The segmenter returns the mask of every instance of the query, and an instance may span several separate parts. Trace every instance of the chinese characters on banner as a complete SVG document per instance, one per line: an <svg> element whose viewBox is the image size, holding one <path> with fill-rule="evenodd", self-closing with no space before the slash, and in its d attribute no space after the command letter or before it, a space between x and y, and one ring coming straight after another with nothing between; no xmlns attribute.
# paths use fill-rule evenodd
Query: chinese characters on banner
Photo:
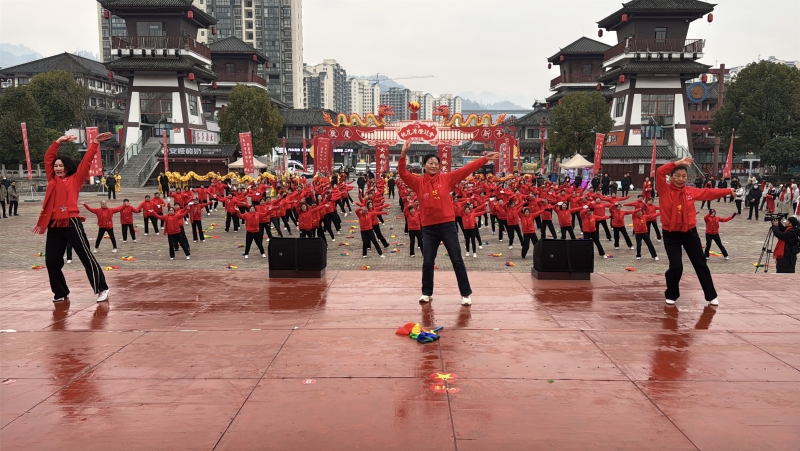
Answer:
<svg viewBox="0 0 800 451"><path fill-rule="evenodd" d="M376 176L381 177L384 173L388 173L389 169L389 148L388 144L382 143L384 144L376 144Z"/></svg>
<svg viewBox="0 0 800 451"><path fill-rule="evenodd" d="M507 136L501 140L497 140L495 143L496 147L496 151L500 153L500 167L496 169L496 172L503 172L509 175L513 170L513 164L511 156L511 149L510 140Z"/></svg>
<svg viewBox="0 0 800 451"><path fill-rule="evenodd" d="M654 139L650 168L650 178L654 180L655 179L656 171L656 163L657 143L657 139Z"/></svg>
<svg viewBox="0 0 800 451"><path fill-rule="evenodd" d="M242 156L244 170L246 174L253 174L255 171L253 157L252 137L250 132L246 132L244 133L239 133L240 145Z"/></svg>
<svg viewBox="0 0 800 451"><path fill-rule="evenodd" d="M103 176L102 161L99 149L93 159L88 174L90 177ZM98 127L86 127L86 139L87 147L92 145L93 141L98 135Z"/></svg>
<svg viewBox="0 0 800 451"><path fill-rule="evenodd" d="M723 173L723 179L730 179L731 175L733 159L733 152L734 134L735 130L732 130L732 134L730 144L729 150L726 162Z"/></svg>
<svg viewBox="0 0 800 451"><path fill-rule="evenodd" d="M595 150L595 154L593 170L593 174L599 174L601 170L602 166L601 162L605 139L605 134L597 133L596 135Z"/></svg>
<svg viewBox="0 0 800 451"><path fill-rule="evenodd" d="M332 159L332 141L328 138L318 137L315 147L315 171L317 172L329 174L331 173Z"/></svg>
<svg viewBox="0 0 800 451"><path fill-rule="evenodd" d="M438 147L438 155L440 162L440 171L444 173L451 172L452 161L451 163L452 148L451 145L439 144Z"/></svg>
<svg viewBox="0 0 800 451"><path fill-rule="evenodd" d="M25 154L27 166L28 176L28 180L32 180L31 163L29 150L29 146L27 134L27 127L24 121L21 125Z"/></svg>
<svg viewBox="0 0 800 451"><path fill-rule="evenodd" d="M302 143L303 171L307 173L307 143L306 138L303 138Z"/></svg>

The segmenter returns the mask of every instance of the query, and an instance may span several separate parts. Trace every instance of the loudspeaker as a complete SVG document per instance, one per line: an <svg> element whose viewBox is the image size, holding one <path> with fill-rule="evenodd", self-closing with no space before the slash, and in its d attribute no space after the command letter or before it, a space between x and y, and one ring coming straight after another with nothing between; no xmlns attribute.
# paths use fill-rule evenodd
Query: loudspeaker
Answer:
<svg viewBox="0 0 800 451"><path fill-rule="evenodd" d="M327 265L327 245L322 238L272 238L268 244L269 278L319 278L323 276Z"/></svg>
<svg viewBox="0 0 800 451"><path fill-rule="evenodd" d="M590 240L568 240L546 239L540 241L534 246L532 274L535 278L545 280L589 280L594 268L594 243Z"/></svg>

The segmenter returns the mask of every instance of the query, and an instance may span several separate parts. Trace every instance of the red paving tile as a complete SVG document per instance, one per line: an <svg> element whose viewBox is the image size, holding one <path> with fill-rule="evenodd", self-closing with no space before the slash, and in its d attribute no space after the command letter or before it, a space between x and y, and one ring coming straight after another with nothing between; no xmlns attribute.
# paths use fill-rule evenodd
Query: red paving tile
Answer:
<svg viewBox="0 0 800 451"><path fill-rule="evenodd" d="M66 275L75 282L69 309L54 312L43 272L7 271L0 297L0 330L17 330L0 334L0 449L19 449L133 449L406 449L417 444L441 449L790 449L800 442L800 407L800 308L791 289L800 283L800 276L752 275L714 275L722 305L708 308L694 275L683 277L682 296L674 308L663 304L663 274L593 274L591 281L539 281L524 273L470 273L474 306L462 307L453 271L437 272L433 303L419 305L420 275L414 272L329 271L323 279L268 279L265 271L124 271L107 273L112 295L110 304L96 304L79 270ZM441 341L423 345L393 332L408 321L428 327L444 326ZM450 393L433 392L431 374L448 371L458 376L446 385Z"/></svg>

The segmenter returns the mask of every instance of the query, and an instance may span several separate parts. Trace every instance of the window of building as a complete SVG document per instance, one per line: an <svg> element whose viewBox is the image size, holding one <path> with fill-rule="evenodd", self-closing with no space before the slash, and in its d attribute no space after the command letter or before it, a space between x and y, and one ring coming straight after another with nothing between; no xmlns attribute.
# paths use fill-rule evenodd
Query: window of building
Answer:
<svg viewBox="0 0 800 451"><path fill-rule="evenodd" d="M592 71L592 65L590 64L584 64L583 67L583 75L591 75Z"/></svg>
<svg viewBox="0 0 800 451"><path fill-rule="evenodd" d="M241 19L234 19L234 26L238 28L240 28L242 26L242 22Z"/></svg>
<svg viewBox="0 0 800 451"><path fill-rule="evenodd" d="M291 30L284 30L283 32L283 36L287 38L291 38Z"/></svg>
<svg viewBox="0 0 800 451"><path fill-rule="evenodd" d="M264 33L260 30L256 30L256 37L258 38L262 38L263 34ZM259 45L259 49L262 45L262 41L259 41L258 43Z"/></svg>
<svg viewBox="0 0 800 451"><path fill-rule="evenodd" d="M641 107L642 117L665 116L673 116L674 112L674 95L648 95L642 95ZM642 123L646 122L644 119Z"/></svg>
<svg viewBox="0 0 800 451"><path fill-rule="evenodd" d="M291 27L291 20L289 19L284 19L282 22L283 26L286 27Z"/></svg>
<svg viewBox="0 0 800 451"><path fill-rule="evenodd" d="M91 97L90 100L90 105L92 106L96 106L97 104L97 99L93 97Z"/></svg>
<svg viewBox="0 0 800 451"><path fill-rule="evenodd" d="M89 81L89 87L95 87L95 80L91 79Z"/></svg>
<svg viewBox="0 0 800 451"><path fill-rule="evenodd" d="M253 40L253 33L251 32L247 32L246 37L247 40Z"/></svg>
<svg viewBox="0 0 800 451"><path fill-rule="evenodd" d="M241 30L236 30L235 32L235 36L240 39L244 38L243 37L243 34Z"/></svg>
<svg viewBox="0 0 800 451"><path fill-rule="evenodd" d="M172 92L165 93L161 92L140 92L140 109L143 123L153 124L170 121L172 116Z"/></svg>
<svg viewBox="0 0 800 451"><path fill-rule="evenodd" d="M232 63L226 63L226 74L231 75L235 74L235 65Z"/></svg>
<svg viewBox="0 0 800 451"><path fill-rule="evenodd" d="M291 71L292 69L292 64L290 63L285 63L284 66L284 70L287 71Z"/></svg>
<svg viewBox="0 0 800 451"><path fill-rule="evenodd" d="M189 108L189 114L194 116L198 116L198 100L197 96L191 95L187 95L188 104Z"/></svg>
<svg viewBox="0 0 800 451"><path fill-rule="evenodd" d="M245 7L250 8L254 7L253 6L253 4L252 0L246 0L245 5Z"/></svg>
<svg viewBox="0 0 800 451"><path fill-rule="evenodd" d="M258 17L262 17L262 12L263 12L261 8L257 8L255 11L255 16Z"/></svg>
<svg viewBox="0 0 800 451"><path fill-rule="evenodd" d="M529 139L538 139L539 137L540 130L538 129L527 129L526 134L526 138Z"/></svg>
<svg viewBox="0 0 800 451"><path fill-rule="evenodd" d="M662 28L656 27L655 30L655 39L658 40L665 40L667 37L667 28Z"/></svg>
<svg viewBox="0 0 800 451"><path fill-rule="evenodd" d="M200 33L201 36L205 36L205 30L201 30Z"/></svg>
<svg viewBox="0 0 800 451"><path fill-rule="evenodd" d="M245 28L250 30L253 29L253 22L251 21L246 21L245 24Z"/></svg>
<svg viewBox="0 0 800 451"><path fill-rule="evenodd" d="M291 17L291 11L289 8L285 8L283 9L282 10L282 16L285 17Z"/></svg>
<svg viewBox="0 0 800 451"><path fill-rule="evenodd" d="M137 36L166 36L166 23L162 22L137 22Z"/></svg>
<svg viewBox="0 0 800 451"><path fill-rule="evenodd" d="M245 10L245 18L249 18L249 19L253 18L253 11L251 10Z"/></svg>
<svg viewBox="0 0 800 451"><path fill-rule="evenodd" d="M283 55L283 59L286 60L292 60L292 53L290 52L284 52Z"/></svg>
<svg viewBox="0 0 800 451"><path fill-rule="evenodd" d="M258 18L255 22L255 24L257 28L261 28L263 24L263 21L259 19Z"/></svg>
<svg viewBox="0 0 800 451"><path fill-rule="evenodd" d="M616 104L615 105L615 117L622 117L624 113L624 111L626 100L626 96L622 96L615 99Z"/></svg>

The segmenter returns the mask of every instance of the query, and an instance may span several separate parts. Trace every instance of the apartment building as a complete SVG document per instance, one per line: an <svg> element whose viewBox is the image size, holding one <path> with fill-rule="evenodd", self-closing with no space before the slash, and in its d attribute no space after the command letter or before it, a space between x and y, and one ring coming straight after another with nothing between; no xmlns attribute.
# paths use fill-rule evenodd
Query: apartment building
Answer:
<svg viewBox="0 0 800 451"><path fill-rule="evenodd" d="M357 113L362 116L368 113L377 111L380 103L380 88L378 84L365 79L350 78L347 82L348 104L347 112Z"/></svg>
<svg viewBox="0 0 800 451"><path fill-rule="evenodd" d="M346 70L333 59L324 59L322 64L311 66L303 64L304 108L324 108L339 112L350 112L350 94L347 79Z"/></svg>
<svg viewBox="0 0 800 451"><path fill-rule="evenodd" d="M394 87L380 93L380 103L394 108L394 116L390 116L388 120L400 121L405 120L409 120L410 116L407 105L411 98L411 91L408 89Z"/></svg>
<svg viewBox="0 0 800 451"><path fill-rule="evenodd" d="M420 105L420 109L418 113L419 119L424 120L432 120L434 116L432 116L434 105L434 98L432 94L428 93L424 93L421 91L412 91L410 97L410 101L417 101Z"/></svg>

